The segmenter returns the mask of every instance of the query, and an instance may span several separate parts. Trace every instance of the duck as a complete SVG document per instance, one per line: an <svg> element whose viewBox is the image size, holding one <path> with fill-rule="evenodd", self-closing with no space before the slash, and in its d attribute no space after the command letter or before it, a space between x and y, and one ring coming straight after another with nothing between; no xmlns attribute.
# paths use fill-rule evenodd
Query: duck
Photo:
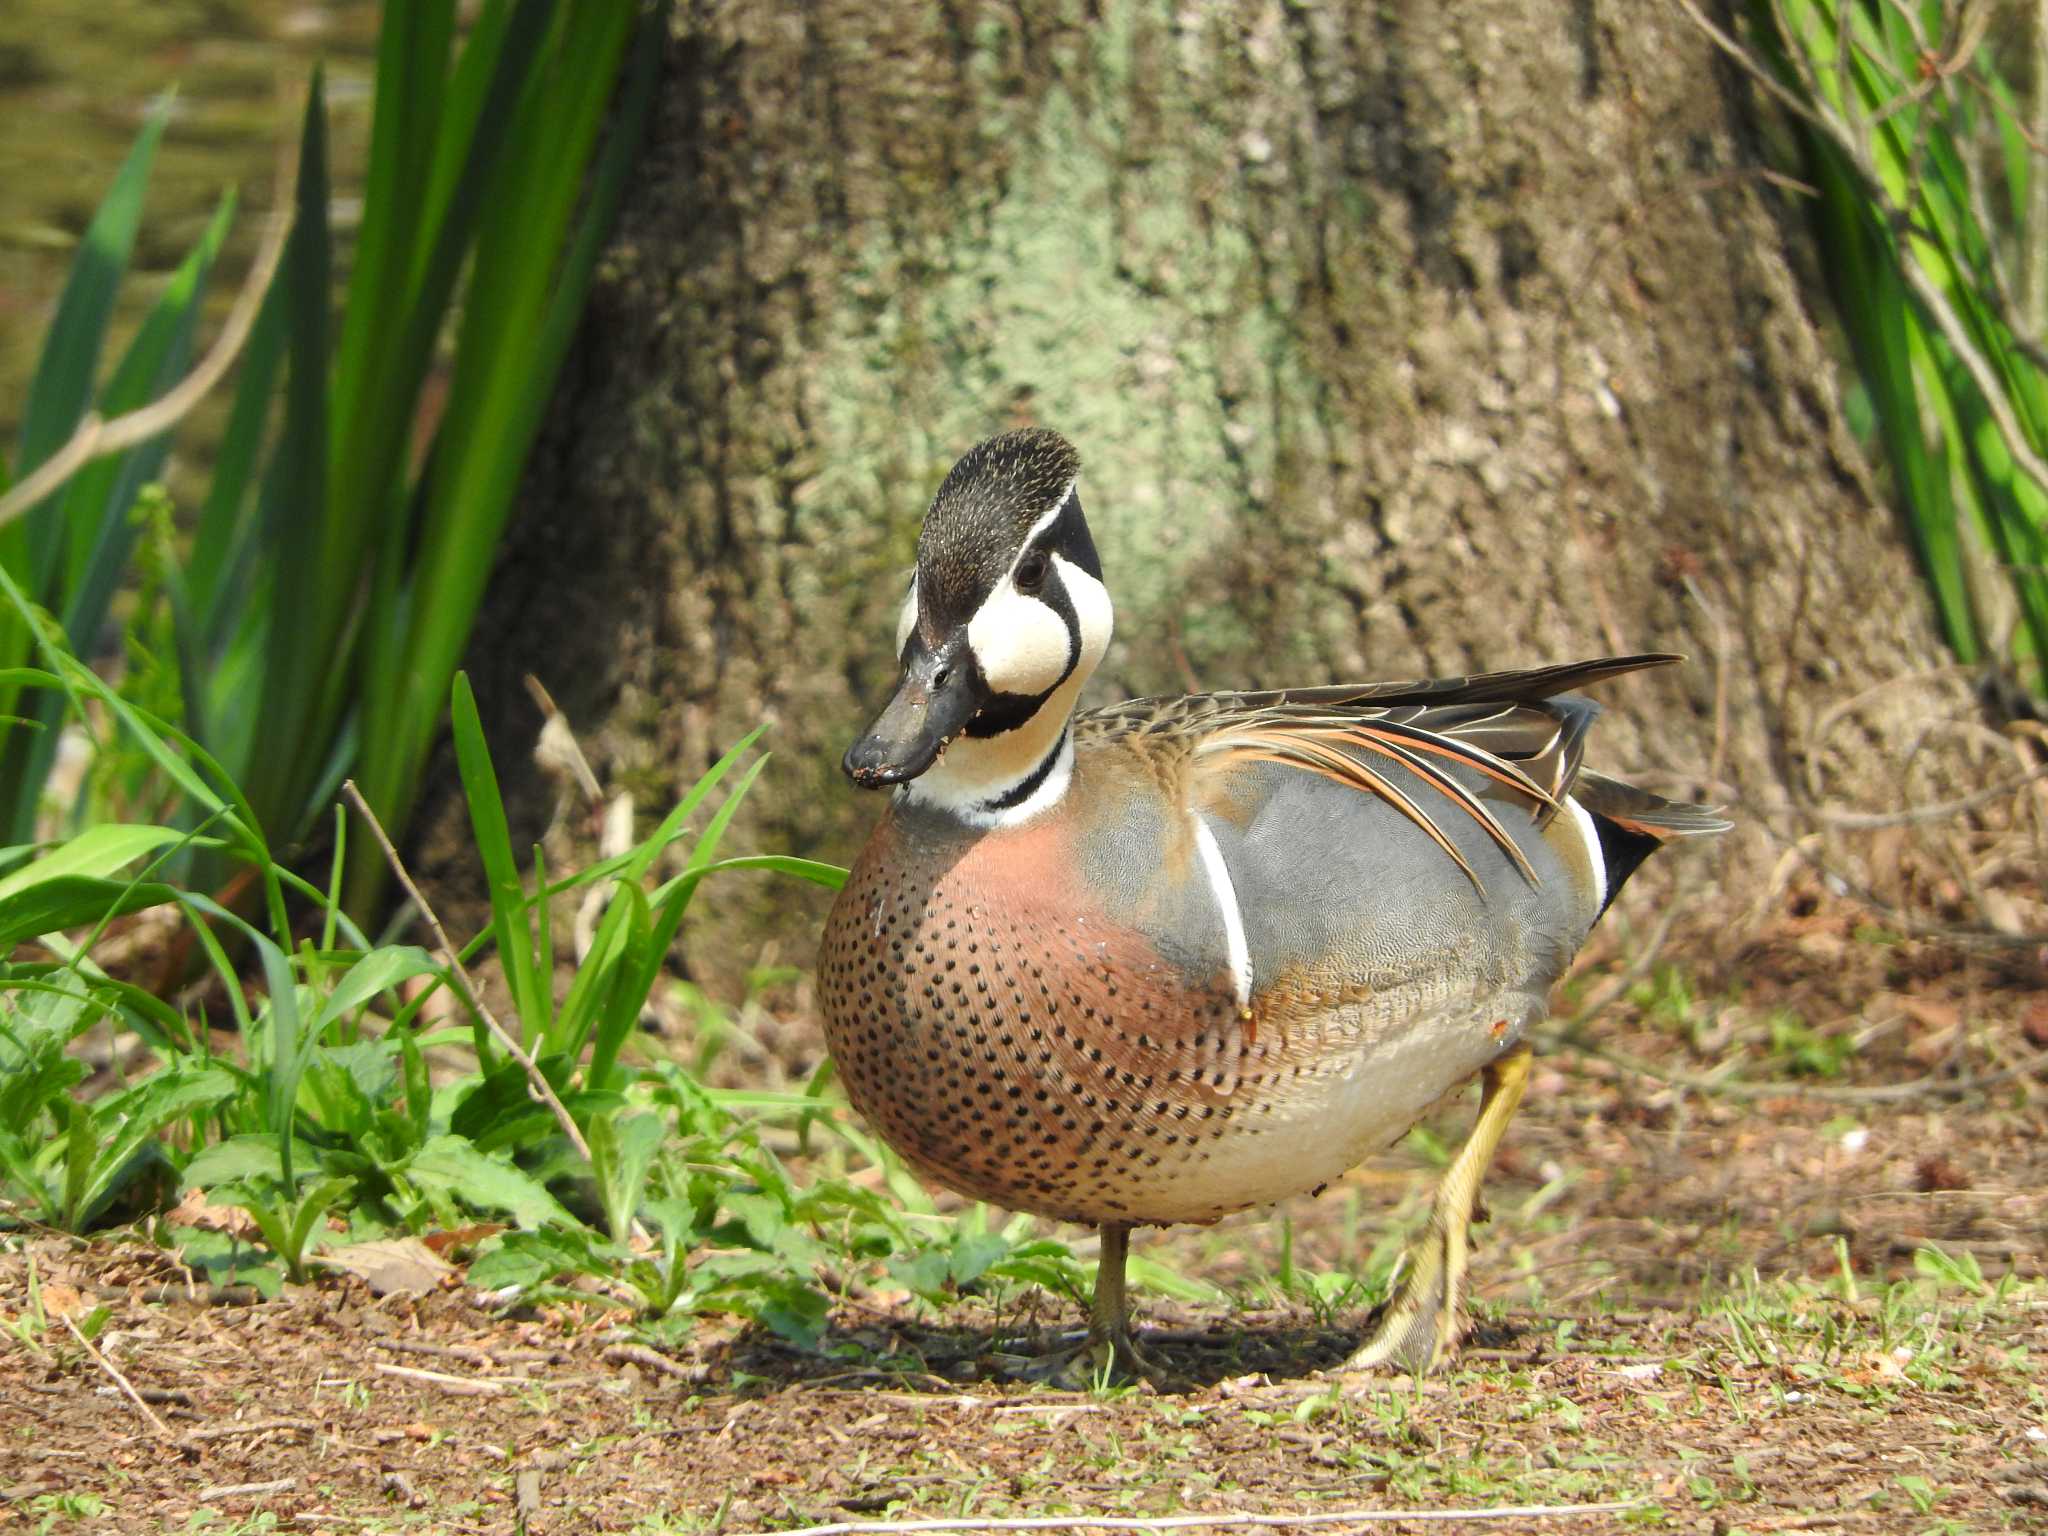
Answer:
<svg viewBox="0 0 2048 1536"><path fill-rule="evenodd" d="M1433 1105L1477 1077L1482 1097L1471 1132L1439 1181L1426 1227L1404 1254L1395 1291L1344 1369L1428 1373L1456 1348L1480 1183L1530 1080L1532 1031L1555 984L1626 880L1661 845L1727 830L1718 809L1672 801L1587 768L1582 756L1599 708L1576 690L1684 658L1653 652L1462 677L1143 698L1082 710L1078 698L1110 647L1114 610L1080 498L1080 455L1054 430L1028 427L978 443L946 473L924 517L895 635L898 675L891 698L843 756L846 777L890 797L828 913L815 974L825 1040L851 1105L920 1178L968 1197L1101 1231L1087 1334L1046 1361L1067 1379L1122 1377L1179 1385L1133 1338L1125 1273L1134 1228L1204 1222L1320 1189L1406 1133Z"/></svg>

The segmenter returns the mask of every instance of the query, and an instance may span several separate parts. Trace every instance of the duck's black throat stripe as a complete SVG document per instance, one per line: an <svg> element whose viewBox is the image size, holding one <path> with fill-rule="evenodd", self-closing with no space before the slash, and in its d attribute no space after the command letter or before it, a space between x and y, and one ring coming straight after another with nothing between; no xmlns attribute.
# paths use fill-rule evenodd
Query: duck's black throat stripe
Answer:
<svg viewBox="0 0 2048 1536"><path fill-rule="evenodd" d="M1024 803L1046 782L1067 746L1069 735L1068 730L1063 730L1053 747L1032 772L1006 792L981 803L978 808L987 814L1012 809Z"/></svg>

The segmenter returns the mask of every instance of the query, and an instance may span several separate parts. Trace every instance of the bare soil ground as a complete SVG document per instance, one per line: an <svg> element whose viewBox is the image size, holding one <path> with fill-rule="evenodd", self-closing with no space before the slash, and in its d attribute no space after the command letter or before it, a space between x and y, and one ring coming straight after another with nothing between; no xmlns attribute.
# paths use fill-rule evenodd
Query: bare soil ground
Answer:
<svg viewBox="0 0 2048 1536"><path fill-rule="evenodd" d="M1158 1353L1198 1383L1190 1394L1057 1392L1015 1381L997 1355L1028 1353L1078 1316L1056 1297L998 1315L972 1299L937 1315L897 1291L852 1285L821 1352L807 1355L762 1332L707 1322L685 1355L660 1355L612 1331L616 1314L568 1306L500 1316L457 1286L423 1298L377 1298L343 1278L266 1302L187 1292L176 1266L146 1243L32 1238L1 1261L0 1530L749 1531L864 1519L1251 1511L1292 1514L1618 1503L1631 1508L1542 1520L1542 1529L1989 1531L2048 1527L2048 980L2031 952L1970 959L1821 918L1790 924L1709 981L1663 982L1549 1051L1488 1188L1494 1216L1475 1253L1476 1325L1454 1370L1422 1384L1337 1374L1361 1319L1310 1308L1282 1270L1333 1273L1414 1229L1433 1175L1431 1137L1417 1137L1317 1200L1195 1231L1143 1235L1142 1253L1233 1289L1236 1305L1141 1304ZM94 1358L60 1320L99 1304L112 1308ZM1979 1270L1985 1286L1925 1278L1928 1244ZM1431 1122L1453 1144L1471 1111L1466 1100ZM31 1258L48 1326L28 1327Z"/></svg>

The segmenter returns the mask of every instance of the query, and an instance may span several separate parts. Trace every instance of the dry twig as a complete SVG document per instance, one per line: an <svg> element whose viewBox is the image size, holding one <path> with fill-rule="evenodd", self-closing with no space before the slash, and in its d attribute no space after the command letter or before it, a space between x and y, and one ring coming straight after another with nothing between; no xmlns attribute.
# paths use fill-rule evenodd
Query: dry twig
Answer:
<svg viewBox="0 0 2048 1536"><path fill-rule="evenodd" d="M1820 805L1814 813L1824 825L1841 830L1871 830L1931 823L1956 817L2011 796L2048 776L2048 768L2042 768L2020 777L2008 779L1945 802L1884 812L1853 812Z"/></svg>
<svg viewBox="0 0 2048 1536"><path fill-rule="evenodd" d="M216 1440L251 1435L288 1432L311 1435L318 1431L319 1425L312 1420L286 1417L273 1417L191 1430L181 1437L181 1444L193 1445Z"/></svg>
<svg viewBox="0 0 2048 1536"><path fill-rule="evenodd" d="M502 1382L481 1378L465 1377L379 1361L372 1364L375 1373L399 1378L434 1387L452 1395L502 1396L508 1388Z"/></svg>
<svg viewBox="0 0 2048 1536"><path fill-rule="evenodd" d="M60 1319L87 1354L133 1403L159 1436L167 1440L175 1438L168 1426L148 1405L125 1375L116 1368L88 1339L68 1315L60 1314Z"/></svg>
<svg viewBox="0 0 2048 1536"><path fill-rule="evenodd" d="M621 1341L604 1348L601 1358L611 1364L635 1364L694 1384L704 1382L709 1376L709 1370L701 1365L686 1365L644 1345Z"/></svg>
<svg viewBox="0 0 2048 1536"><path fill-rule="evenodd" d="M287 1477L269 1481L232 1484L221 1484L209 1485L200 1489L196 1497L200 1501L240 1497L254 1497L291 1491L297 1484L296 1477Z"/></svg>
<svg viewBox="0 0 2048 1536"><path fill-rule="evenodd" d="M586 1162L592 1158L586 1138L540 1069L521 1044L488 1009L435 912L412 879L380 821L351 778L343 783L343 790L369 826L396 878L434 933L444 960L460 984L467 1001L497 1040L523 1068L531 1094L548 1107L568 1140Z"/></svg>

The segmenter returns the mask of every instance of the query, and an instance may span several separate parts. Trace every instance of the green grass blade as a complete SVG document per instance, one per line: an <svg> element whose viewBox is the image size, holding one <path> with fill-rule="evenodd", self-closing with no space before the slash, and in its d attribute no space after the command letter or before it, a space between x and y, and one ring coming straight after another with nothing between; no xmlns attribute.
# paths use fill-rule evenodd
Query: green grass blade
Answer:
<svg viewBox="0 0 2048 1536"><path fill-rule="evenodd" d="M157 478L169 450L168 433L123 453L98 460L75 475L63 503L70 548L63 615L67 635L75 651L87 651L95 643L112 595L126 574L138 527L128 514L144 483ZM101 413L109 418L144 406L168 391L187 372L208 277L232 222L236 199L224 195L202 239L180 266L129 347L101 399Z"/></svg>
<svg viewBox="0 0 2048 1536"><path fill-rule="evenodd" d="M654 951L655 933L646 897L636 885L622 886L615 901L625 920L620 929L618 955L606 974L607 985L601 993L590 1036L591 1052L584 1079L586 1086L600 1090L620 1087L614 1068L625 1041L631 1038L660 974L665 951Z"/></svg>
<svg viewBox="0 0 2048 1536"><path fill-rule="evenodd" d="M412 288L415 306L441 313L454 272L473 237L478 203L504 139L502 120L521 96L549 30L550 0L488 0L469 29L447 84L442 128L429 178L424 228L432 237L415 243Z"/></svg>
<svg viewBox="0 0 2048 1536"><path fill-rule="evenodd" d="M0 899L0 950L30 942L47 935L181 900L182 892L160 882L127 882L80 875L62 875L30 883Z"/></svg>
<svg viewBox="0 0 2048 1536"><path fill-rule="evenodd" d="M268 1071L266 1089L267 1130L278 1138L279 1154L287 1186L293 1181L292 1135L299 1084L303 1076L311 1040L303 1025L294 978L284 953L264 935L245 929L257 949L269 994L269 1006L258 1022L259 1031L267 1028Z"/></svg>
<svg viewBox="0 0 2048 1536"><path fill-rule="evenodd" d="M1909 534L1945 638L1961 660L1972 661L1980 654L1980 643L1959 542L1948 466L1924 432L1913 355L1919 323L1893 251L1872 225L1855 176L1830 145L1814 144L1808 171L1822 194L1814 218L1828 256L1830 282L1854 356L1876 413L1886 454L1899 483Z"/></svg>
<svg viewBox="0 0 2048 1536"><path fill-rule="evenodd" d="M202 811L220 813L229 837L254 863L271 863L251 806L232 779L215 760L184 733L122 697L82 663L60 649L45 646L45 654L53 669L47 674L19 674L44 677L69 691L74 711L83 715L82 698L93 696L188 800ZM4 570L0 568L0 591L22 611L26 602ZM218 790L206 780L207 773L220 783Z"/></svg>
<svg viewBox="0 0 2048 1536"><path fill-rule="evenodd" d="M412 563L403 551L411 537L405 525L417 513L418 491L405 483L415 406L445 325L458 278L478 239L478 211L509 137L499 120L513 109L527 88L547 26L549 0L520 0L512 11L493 6L467 40L447 88L426 205L407 256L397 316L372 359L380 385L351 429L352 463L337 467L336 518L330 533L327 563L368 583L372 643L403 632L408 611ZM446 679L433 695L436 719ZM375 783L374 769L362 776Z"/></svg>
<svg viewBox="0 0 2048 1536"><path fill-rule="evenodd" d="M117 292L132 253L153 158L167 121L171 98L167 95L153 105L124 164L97 209L74 258L24 403L21 436L14 464L17 471L26 473L51 455L72 435L91 401L99 361ZM45 604L54 575L64 558L64 524L55 494L0 529L0 566ZM33 647L30 627L16 624L12 614L0 614L0 667L24 661ZM18 780L25 772L26 755L14 759L13 771L0 770L0 807L16 805L29 792ZM13 713L12 690L0 689L0 719ZM10 742L10 754L27 750ZM19 726L6 735L20 737Z"/></svg>
<svg viewBox="0 0 2048 1536"><path fill-rule="evenodd" d="M62 528L61 553L38 600L58 614L72 650L85 651L97 643L110 601L126 573L139 528L129 513L144 483L158 476L169 448L168 435L98 460L81 468L54 501L53 515ZM121 359L99 402L101 414L110 418L145 405L169 389L187 368L205 282L232 219L233 198L224 198L203 237L176 272ZM6 792L0 837L21 841L33 836L39 803L55 752L62 700L46 694L24 712L43 725L42 731L12 731L0 753L0 788Z"/></svg>
<svg viewBox="0 0 2048 1536"><path fill-rule="evenodd" d="M658 889L652 901L652 918L647 943L638 956L638 965L621 978L622 996L632 997L631 1012L620 1006L608 1011L594 1039L586 1081L596 1084L607 1081L642 1001L650 994L696 890L715 862L717 849L731 821L769 759L765 755L751 764L719 807L696 844L684 872Z"/></svg>
<svg viewBox="0 0 2048 1536"><path fill-rule="evenodd" d="M557 1013L550 1048L580 1059L584 1047L612 991L626 945L633 907L632 897L640 894L635 886L622 884L613 894L593 936L591 947L577 967L569 988ZM644 896L640 896L640 907L644 909Z"/></svg>
<svg viewBox="0 0 2048 1536"><path fill-rule="evenodd" d="M756 727L730 749L702 775L665 818L654 834L640 844L629 857L621 872L621 879L636 883L650 871L659 855L680 833L684 823L758 740L766 728L765 724Z"/></svg>
<svg viewBox="0 0 2048 1536"><path fill-rule="evenodd" d="M398 446L412 414L418 379L394 375L389 359L407 321L411 252L417 247L441 121L454 19L454 0L409 0L386 6L379 39L371 151L364 192L364 214L336 360L332 392L336 440L352 447L332 461L329 499L337 520L328 530L323 556L338 573L354 574L364 526L377 518L381 502L395 488ZM313 616L321 635L339 634L340 616L355 598L352 591L329 598Z"/></svg>
<svg viewBox="0 0 2048 1536"><path fill-rule="evenodd" d="M320 702L339 686L348 666L339 635L321 633L317 620L348 575L322 566L322 530L328 514L325 479L329 448L327 375L330 274L324 97L321 78L316 71L304 117L294 223L281 264L289 367L283 430L264 485L262 516L274 587L268 607L259 698L254 712L242 700L240 714L261 721L269 750L233 754L249 797L270 834L284 840L297 836L306 809L298 794L311 770L301 766L325 745L315 738ZM230 702L214 695L214 718Z"/></svg>
<svg viewBox="0 0 2048 1536"><path fill-rule="evenodd" d="M254 550L247 513L257 491L261 452L274 404L278 373L285 356L287 279L274 275L239 359L235 399L217 454L209 492L198 519L183 576L203 648L211 656L224 641L243 607L249 561Z"/></svg>
<svg viewBox="0 0 2048 1536"><path fill-rule="evenodd" d="M493 929L507 981L523 1024L522 1039L531 1041L545 1012L538 993L547 980L536 973L528 899L518 873L499 787L467 677L459 672L453 682L451 721L460 777L466 794L479 855L484 865L491 897Z"/></svg>
<svg viewBox="0 0 2048 1536"><path fill-rule="evenodd" d="M140 824L102 823L88 828L28 864L0 879L0 902L32 885L60 876L83 875L99 878L109 877L126 865L180 839L180 833L174 828Z"/></svg>
<svg viewBox="0 0 2048 1536"><path fill-rule="evenodd" d="M2048 684L2036 665L2048 644L2048 587L2041 560L2048 543L2048 486L2036 485L2019 470L2014 449L2048 450L2048 378L2014 330L1998 247L2031 244L2039 232L2013 233L2000 220L2027 220L2038 146L2030 142L2014 90L1999 72L2009 49L1989 37L1930 76L1922 35L1939 51L1956 41L1954 7L1930 0L1913 8L1832 0L1751 0L1755 33L1767 48L1796 50L1824 103L1861 138L1867 181L1822 132L1797 128L1822 197L1822 256L1900 495L1911 541L1947 641L1963 661L1977 660L1995 642L2003 665L2024 667L2035 690ZM2020 611L2018 633L1990 634L1982 615L1993 595L1971 586L1985 578L1965 555L1978 540L1994 555ZM1774 53L1771 63L1792 89L1804 88L1786 56ZM1916 296L1929 286L1939 297L1943 319Z"/></svg>
<svg viewBox="0 0 2048 1536"><path fill-rule="evenodd" d="M792 876L834 891L842 888L849 873L845 868L820 861L785 855L742 855L714 861L704 866L703 873L707 875L724 871L763 870Z"/></svg>
<svg viewBox="0 0 2048 1536"><path fill-rule="evenodd" d="M530 904L535 930L534 950L538 985L535 998L538 1014L538 1033L545 1051L552 1053L560 1049L555 1043L555 1011L553 1005L552 974L555 956L551 906L545 895L548 885L545 855L541 846L536 843L533 847L533 867L536 895Z"/></svg>
<svg viewBox="0 0 2048 1536"><path fill-rule="evenodd" d="M153 159L169 116L172 99L167 95L153 104L133 147L92 220L74 260L30 385L23 414L17 469L24 472L41 463L71 435L87 407L116 294L132 252Z"/></svg>

